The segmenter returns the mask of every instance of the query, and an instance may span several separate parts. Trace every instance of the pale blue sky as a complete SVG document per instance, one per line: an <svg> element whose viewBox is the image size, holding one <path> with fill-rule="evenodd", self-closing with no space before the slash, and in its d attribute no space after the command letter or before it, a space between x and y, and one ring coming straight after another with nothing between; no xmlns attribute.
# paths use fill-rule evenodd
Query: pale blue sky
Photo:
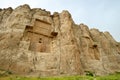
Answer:
<svg viewBox="0 0 120 80"><path fill-rule="evenodd" d="M68 10L70 12L72 16L74 21L78 24L83 23L89 26L89 28L95 28L99 29L99 30L104 32L105 31L109 31L114 38L118 41L120 41L120 0L4 0L0 2L0 8L5 8L10 7L10 6L14 8L20 5L25 4L29 4L31 8L35 8L34 7L45 9L52 12L57 11L57 12L61 12L63 10Z"/></svg>

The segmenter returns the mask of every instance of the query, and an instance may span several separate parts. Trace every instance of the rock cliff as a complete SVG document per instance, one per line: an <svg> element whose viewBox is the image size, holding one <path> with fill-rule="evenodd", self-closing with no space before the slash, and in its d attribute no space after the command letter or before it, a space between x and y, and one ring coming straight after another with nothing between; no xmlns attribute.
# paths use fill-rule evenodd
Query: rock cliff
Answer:
<svg viewBox="0 0 120 80"><path fill-rule="evenodd" d="M85 74L86 71L90 71L97 75L102 75L111 73L118 72L120 71L120 43L116 42L109 33L110 32L101 32L97 29L90 29L86 26L88 25L81 24L79 25L75 24L69 12L65 10L60 13L56 12L52 14L44 9L36 8L31 9L28 5L25 4L18 7L13 10L12 8L0 9L0 69L11 71L12 73L25 75L46 76L67 75L74 75Z"/></svg>

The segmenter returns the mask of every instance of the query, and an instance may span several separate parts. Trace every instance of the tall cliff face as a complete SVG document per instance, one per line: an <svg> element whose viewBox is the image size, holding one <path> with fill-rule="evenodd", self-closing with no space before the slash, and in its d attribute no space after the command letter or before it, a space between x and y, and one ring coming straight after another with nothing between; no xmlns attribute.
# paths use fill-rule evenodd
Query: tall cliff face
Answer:
<svg viewBox="0 0 120 80"><path fill-rule="evenodd" d="M52 16L50 12L39 8L30 9L30 7L29 6L25 4L14 9L10 8L0 10L0 69L8 70L14 73L18 74L42 76L68 75L85 74L85 71L91 71L95 73L97 75L102 75L111 73L118 72L120 71L120 43L116 42L108 32L100 32L99 30L95 29L89 29L86 25L82 24L78 25L74 23L70 14L68 11L64 11L60 13L55 12Z"/></svg>

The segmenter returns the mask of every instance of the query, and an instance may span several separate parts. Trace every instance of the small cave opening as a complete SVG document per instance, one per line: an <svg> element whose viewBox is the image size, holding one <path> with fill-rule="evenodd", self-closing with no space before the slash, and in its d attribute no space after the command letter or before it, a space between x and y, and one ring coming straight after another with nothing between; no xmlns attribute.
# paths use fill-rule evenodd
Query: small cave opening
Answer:
<svg viewBox="0 0 120 80"><path fill-rule="evenodd" d="M57 36L58 34L58 32L51 32L52 37L53 36Z"/></svg>
<svg viewBox="0 0 120 80"><path fill-rule="evenodd" d="M96 48L97 48L97 44L95 44L91 47Z"/></svg>
<svg viewBox="0 0 120 80"><path fill-rule="evenodd" d="M117 45L116 43L116 47L119 47L118 43Z"/></svg>
<svg viewBox="0 0 120 80"><path fill-rule="evenodd" d="M42 38L39 38L39 43L42 43Z"/></svg>

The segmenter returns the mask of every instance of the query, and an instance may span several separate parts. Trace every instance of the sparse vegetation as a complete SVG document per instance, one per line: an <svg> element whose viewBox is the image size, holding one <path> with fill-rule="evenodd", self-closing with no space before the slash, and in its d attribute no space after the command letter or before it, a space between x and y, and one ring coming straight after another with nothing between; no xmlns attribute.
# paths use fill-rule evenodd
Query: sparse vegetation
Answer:
<svg viewBox="0 0 120 80"><path fill-rule="evenodd" d="M89 76L74 76L60 77L25 77L13 75L6 76L2 76L1 75L0 80L120 80L120 73L116 73L116 74L105 76L100 76L102 77L98 76L97 77Z"/></svg>
<svg viewBox="0 0 120 80"><path fill-rule="evenodd" d="M13 73L11 71L7 70L0 69L0 77L7 76L11 75Z"/></svg>

